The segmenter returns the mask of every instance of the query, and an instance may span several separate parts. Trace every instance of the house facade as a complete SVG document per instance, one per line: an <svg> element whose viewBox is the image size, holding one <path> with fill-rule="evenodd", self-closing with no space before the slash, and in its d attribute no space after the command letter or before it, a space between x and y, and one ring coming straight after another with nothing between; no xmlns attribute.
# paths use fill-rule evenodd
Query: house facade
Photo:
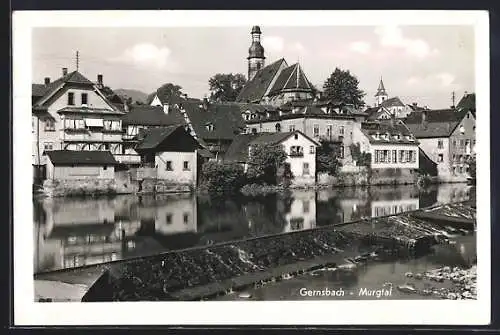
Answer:
<svg viewBox="0 0 500 335"><path fill-rule="evenodd" d="M47 160L47 169L46 174L48 180L70 180L93 179L106 179L110 180L115 178L115 168L117 162L109 151L82 151L60 150L52 150L46 152Z"/></svg>
<svg viewBox="0 0 500 335"><path fill-rule="evenodd" d="M323 141L335 143L339 148L339 158L342 163L343 168L352 165L352 159L350 147L353 142L353 132L354 126L357 122L355 116L332 113L328 113L317 107L309 106L293 109L289 112L280 111L269 115L269 117L259 118L247 121L247 133L276 132L290 132L299 131L318 142Z"/></svg>
<svg viewBox="0 0 500 335"><path fill-rule="evenodd" d="M144 137L138 144L135 149L141 156L141 160L144 164L156 170L156 178L174 183L196 185L198 181L198 174L204 161L200 156L198 151L204 148L191 136L184 126L168 126L166 127L154 128L150 129L145 133Z"/></svg>
<svg viewBox="0 0 500 335"><path fill-rule="evenodd" d="M365 122L358 125L354 128L353 142L358 145L361 152L369 153L371 158L370 167L373 169L396 169L409 171L414 170L419 168L419 153L418 142L410 131L401 121L392 119L388 121Z"/></svg>
<svg viewBox="0 0 500 335"><path fill-rule="evenodd" d="M295 185L310 185L315 183L316 179L316 149L320 144L300 131L296 130L291 132L265 132L254 134L243 134L238 136L231 145L227 152L226 161L238 162L244 164L245 172L252 160L252 148L257 145L281 145L288 156L285 163L289 164L290 169L294 177L292 183Z"/></svg>
<svg viewBox="0 0 500 335"><path fill-rule="evenodd" d="M123 113L116 108L100 91L95 84L76 71L69 73L63 68L63 76L52 83L47 78L42 91L41 85L33 85L33 93L40 95L33 98L34 102L32 109L32 125L33 143L32 164L39 167L47 164L46 158L42 153L55 150L94 151L108 151L115 155L122 154L122 130L121 117Z"/></svg>
<svg viewBox="0 0 500 335"><path fill-rule="evenodd" d="M475 155L475 117L472 111L468 110L461 110L450 109L448 110L427 110L411 113L405 121L408 127L415 135L420 143L420 147L430 159L431 159L437 164L438 176L439 180L445 182L460 182L466 181L469 176L469 171L468 160Z"/></svg>

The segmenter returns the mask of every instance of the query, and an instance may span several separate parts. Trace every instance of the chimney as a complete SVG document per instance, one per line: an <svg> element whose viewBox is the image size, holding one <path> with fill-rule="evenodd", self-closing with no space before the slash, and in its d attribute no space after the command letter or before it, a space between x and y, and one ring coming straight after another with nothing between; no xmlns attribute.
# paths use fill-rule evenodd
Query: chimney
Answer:
<svg viewBox="0 0 500 335"><path fill-rule="evenodd" d="M68 74L68 68L64 68L66 67L62 68L62 75L65 76Z"/></svg>
<svg viewBox="0 0 500 335"><path fill-rule="evenodd" d="M394 128L395 124L395 115L396 114L392 113L390 119L390 124L391 128Z"/></svg>
<svg viewBox="0 0 500 335"><path fill-rule="evenodd" d="M170 108L169 104L164 104L163 106L163 110L164 114L169 114L169 110Z"/></svg>
<svg viewBox="0 0 500 335"><path fill-rule="evenodd" d="M183 98L187 100L188 96L185 92L182 96L183 96Z"/></svg>
<svg viewBox="0 0 500 335"><path fill-rule="evenodd" d="M97 77L97 79L98 87L101 88L103 87L103 76L102 74L98 74Z"/></svg>
<svg viewBox="0 0 500 335"><path fill-rule="evenodd" d="M50 84L50 78L49 77L45 77L44 79L44 83L46 86Z"/></svg>
<svg viewBox="0 0 500 335"><path fill-rule="evenodd" d="M422 124L426 124L427 122L427 109L424 109L422 112Z"/></svg>
<svg viewBox="0 0 500 335"><path fill-rule="evenodd" d="M415 101L414 103L413 101L412 106L417 107L417 103Z"/></svg>
<svg viewBox="0 0 500 335"><path fill-rule="evenodd" d="M203 103L202 105L204 110L207 111L208 111L209 103L208 99L205 96L203 99Z"/></svg>

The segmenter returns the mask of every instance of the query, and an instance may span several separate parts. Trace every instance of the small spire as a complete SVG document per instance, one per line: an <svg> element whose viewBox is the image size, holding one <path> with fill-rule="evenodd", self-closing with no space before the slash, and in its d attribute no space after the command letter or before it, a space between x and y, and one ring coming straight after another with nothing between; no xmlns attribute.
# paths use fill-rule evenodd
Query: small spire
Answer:
<svg viewBox="0 0 500 335"><path fill-rule="evenodd" d="M296 85L297 89L299 87L299 83L300 69L300 63L297 62L297 72L296 81Z"/></svg>

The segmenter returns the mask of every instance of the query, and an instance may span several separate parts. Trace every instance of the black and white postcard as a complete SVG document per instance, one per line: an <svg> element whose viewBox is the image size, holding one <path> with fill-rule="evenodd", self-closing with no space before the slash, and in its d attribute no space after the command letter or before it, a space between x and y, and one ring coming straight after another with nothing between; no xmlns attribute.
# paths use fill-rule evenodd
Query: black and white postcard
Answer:
<svg viewBox="0 0 500 335"><path fill-rule="evenodd" d="M338 324L477 325L490 323L489 37L488 12L477 11L105 11L17 12L13 13L14 277L14 318L17 325L251 324L330 325Z"/></svg>

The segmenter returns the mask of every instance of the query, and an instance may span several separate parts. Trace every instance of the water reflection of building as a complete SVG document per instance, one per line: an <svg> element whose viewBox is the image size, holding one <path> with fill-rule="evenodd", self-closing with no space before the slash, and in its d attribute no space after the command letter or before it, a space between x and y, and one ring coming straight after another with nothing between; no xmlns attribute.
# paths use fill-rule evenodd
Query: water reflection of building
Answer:
<svg viewBox="0 0 500 335"><path fill-rule="evenodd" d="M419 198L411 198L409 199L389 200L373 201L371 204L372 213L371 214L372 217L381 216L392 215L400 213L407 211L411 211L419 209Z"/></svg>
<svg viewBox="0 0 500 335"><path fill-rule="evenodd" d="M284 214L286 222L286 226L284 227L283 232L286 232L314 228L316 225L316 200L315 193L310 191L294 190L291 197L291 202L289 206L289 210Z"/></svg>
<svg viewBox="0 0 500 335"><path fill-rule="evenodd" d="M474 191L470 185L458 184L453 184L444 184L440 185L437 191L437 202L442 204L445 203L464 201L468 200Z"/></svg>

